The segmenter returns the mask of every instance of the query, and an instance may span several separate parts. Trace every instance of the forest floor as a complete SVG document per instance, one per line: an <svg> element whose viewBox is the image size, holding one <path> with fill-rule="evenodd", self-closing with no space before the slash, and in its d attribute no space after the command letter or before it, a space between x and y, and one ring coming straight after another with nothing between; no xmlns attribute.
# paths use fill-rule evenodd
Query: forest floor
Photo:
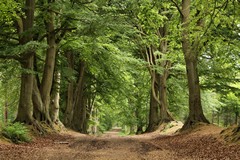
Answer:
<svg viewBox="0 0 240 160"><path fill-rule="evenodd" d="M213 125L201 125L192 130L193 131L179 134L172 134L173 129L165 129L162 133L156 132L147 134L131 136L120 136L118 130L112 130L100 136L89 136L70 131L66 131L57 136L56 134L35 138L33 142L29 143L15 145L6 142L0 141L0 160L80 160L209 160L236 160L240 158L240 144L230 144L223 141L219 135L222 129Z"/></svg>

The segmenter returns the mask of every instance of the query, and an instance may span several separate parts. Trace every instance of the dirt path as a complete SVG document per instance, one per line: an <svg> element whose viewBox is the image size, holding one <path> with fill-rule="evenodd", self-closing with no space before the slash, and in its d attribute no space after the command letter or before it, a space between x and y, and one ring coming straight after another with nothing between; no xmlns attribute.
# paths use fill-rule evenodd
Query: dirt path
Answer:
<svg viewBox="0 0 240 160"><path fill-rule="evenodd" d="M57 136L51 136L36 139L35 142L28 144L14 145L4 144L0 144L0 160L75 160L160 160L185 160L192 159L197 160L204 159L214 159L218 160L227 159L236 160L240 158L240 145L230 145L220 141L215 135L221 131L217 128L205 128L204 132L200 131L184 134L171 136L167 135L159 135L159 133L146 134L138 136L134 136L120 137L116 131L108 132L104 135L99 137L82 135L74 132L70 132Z"/></svg>

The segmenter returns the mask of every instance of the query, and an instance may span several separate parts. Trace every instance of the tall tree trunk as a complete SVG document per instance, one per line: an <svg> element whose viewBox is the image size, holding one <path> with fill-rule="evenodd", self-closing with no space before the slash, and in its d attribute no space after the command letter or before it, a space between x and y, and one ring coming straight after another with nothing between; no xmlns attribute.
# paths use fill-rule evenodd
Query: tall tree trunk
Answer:
<svg viewBox="0 0 240 160"><path fill-rule="evenodd" d="M197 68L197 64L199 49L199 39L195 37L195 41L193 42L190 41L190 27L189 29L190 16L191 0L182 0L182 28L183 26L182 33L182 47L184 55L186 65L187 77L188 81L189 99L189 114L187 119L182 129L186 129L190 127L194 124L198 122L202 122L209 123L209 122L206 118L203 113L201 102L200 90L199 77Z"/></svg>
<svg viewBox="0 0 240 160"><path fill-rule="evenodd" d="M159 107L160 103L159 96L159 86L160 76L157 72L153 67L155 64L156 66L156 58L154 55L154 50L152 46L147 48L146 47L145 55L143 55L144 59L148 62L148 69L151 76L151 83L150 102L150 107L149 112L148 125L146 130L144 131L147 132L152 132L156 130L158 128L160 120Z"/></svg>
<svg viewBox="0 0 240 160"><path fill-rule="evenodd" d="M4 102L5 100L4 105L2 108L3 113L2 111L3 114L3 122L6 123L8 122L8 110L9 106L8 97L8 83L7 82L3 83L5 84L4 89Z"/></svg>
<svg viewBox="0 0 240 160"><path fill-rule="evenodd" d="M36 75L38 74L34 75L33 80L33 90L32 94L33 110L33 117L38 121L42 121L43 110L43 106L40 90L39 91L40 81L38 75ZM34 56L34 72L37 73L38 71L37 62L36 53Z"/></svg>
<svg viewBox="0 0 240 160"><path fill-rule="evenodd" d="M74 110L72 124L72 129L73 129L80 132L81 133L82 133L86 134L87 132L86 127L84 126L86 122L86 97L81 94L78 98L77 97L76 104L74 106Z"/></svg>
<svg viewBox="0 0 240 160"><path fill-rule="evenodd" d="M85 65L82 61L80 64L79 77L79 79L77 84L76 89L74 93L74 109L72 121L71 126L73 129L82 133L87 133L87 132L84 127L85 119L86 121L86 111L87 99L84 95L85 77Z"/></svg>
<svg viewBox="0 0 240 160"><path fill-rule="evenodd" d="M149 65L148 64L149 71L152 77L152 90L150 98L150 106L149 119L149 123L146 132L151 132L156 130L161 123L168 122L174 120L170 113L168 109L167 92L167 83L166 83L169 73L170 62L166 60L160 63L156 61L159 60L163 57L160 55L154 55L154 50L157 50L152 46L148 48L147 47L145 56L143 56L146 61L147 61ZM168 34L167 27L165 24L164 26L159 28L160 29L156 32L160 40L159 49L162 54L167 54L168 42L167 43L166 37ZM157 71L151 67L155 65L164 69L163 73L157 73Z"/></svg>
<svg viewBox="0 0 240 160"><path fill-rule="evenodd" d="M160 78L159 88L160 94L160 100L161 104L160 105L160 124L163 123L167 123L174 120L168 109L167 89L167 81L169 74L169 69L171 66L171 62L168 60L164 60L161 62L161 66L163 69L163 73L161 73ZM168 34L167 25L165 25L159 29L159 35L161 40L160 45L160 52L165 55L167 54L168 46L168 42L166 39L166 38Z"/></svg>
<svg viewBox="0 0 240 160"><path fill-rule="evenodd" d="M43 112L43 105L41 95L38 87L37 82L36 76L34 76L33 81L33 90L32 94L33 110L33 115L36 120L41 121L43 120L43 116L42 118Z"/></svg>
<svg viewBox="0 0 240 160"><path fill-rule="evenodd" d="M21 87L19 104L18 109L17 116L15 120L16 121L22 122L24 123L31 124L33 121L33 116L32 97L33 81L33 77L32 73L27 73L26 71L27 69L29 71L33 71L33 56L30 57L24 61L21 62L22 69L26 70L24 70L21 74Z"/></svg>
<svg viewBox="0 0 240 160"><path fill-rule="evenodd" d="M98 111L96 107L93 107L92 116L91 114L92 118L93 122L94 120L94 126L93 124L91 131L92 129L92 134L96 134L98 131L98 125L97 127L98 121Z"/></svg>
<svg viewBox="0 0 240 160"><path fill-rule="evenodd" d="M67 102L66 109L64 115L64 121L63 121L65 126L68 127L70 127L73 115L73 111L74 95L74 83L73 79L70 79L70 81L68 85L67 94ZM72 53L70 52L66 52L65 56L66 56L68 63L68 68L71 69L71 70L73 74L74 68L74 57Z"/></svg>
<svg viewBox="0 0 240 160"><path fill-rule="evenodd" d="M4 106L4 122L7 123L8 121L8 107L9 109L8 101L6 99Z"/></svg>
<svg viewBox="0 0 240 160"><path fill-rule="evenodd" d="M33 71L33 58L34 53L30 52L25 53L21 54L21 58L20 63L23 70L21 74L21 84L20 97L18 109L17 116L15 120L20 122L29 123L29 124L33 122L33 116L32 98L33 80L33 76L31 72ZM33 36L32 34L22 34L22 32L24 32L28 31L33 27L34 17L35 4L35 0L26 0L25 3L25 17L18 21L18 25L17 29L19 34L19 43L23 45L31 41Z"/></svg>
<svg viewBox="0 0 240 160"><path fill-rule="evenodd" d="M86 113L84 114L86 114L83 125L83 131L84 133L88 133L88 129L89 127L88 122L90 118L91 109L91 105L90 107L86 102Z"/></svg>
<svg viewBox="0 0 240 160"><path fill-rule="evenodd" d="M49 15L47 20L45 20L45 22L47 33L47 39L48 47L45 62L44 70L41 87L40 90L43 103L43 106L44 120L48 122L49 123L51 123L51 120L49 112L50 98L50 94L52 87L54 72L55 63L56 53L56 46L55 39L56 41L54 30L54 13L51 11L49 11L48 15Z"/></svg>
<svg viewBox="0 0 240 160"><path fill-rule="evenodd" d="M91 114L93 110L94 100L95 102L95 96L88 96L87 99L86 115L86 118L84 122L84 127L83 127L86 132L87 132L88 128L89 128L88 121L90 120Z"/></svg>
<svg viewBox="0 0 240 160"><path fill-rule="evenodd" d="M153 79L151 80L155 82L151 84L153 85L151 91L152 89L150 96L150 105L149 118L149 122L147 128L145 132L152 132L156 130L159 126L160 119L159 110L159 103L156 98L160 97L159 96L159 92L158 83ZM160 76L156 73L152 73L157 75L154 76Z"/></svg>
<svg viewBox="0 0 240 160"><path fill-rule="evenodd" d="M60 99L60 79L61 77L60 72L56 71L55 74L53 91L51 97L50 114L50 115L52 122L56 124L57 125L62 126L62 124L59 118L59 111L60 107L59 103Z"/></svg>
<svg viewBox="0 0 240 160"><path fill-rule="evenodd" d="M187 76L188 80L189 96L189 114L187 119L183 127L183 128L187 128L193 124L199 122L209 123L209 122L205 117L203 113L201 102L200 89L198 72L197 71L197 60L189 60L187 57L186 59Z"/></svg>
<svg viewBox="0 0 240 160"><path fill-rule="evenodd" d="M143 133L143 129L144 125L143 118L141 116L141 105L142 105L140 101L138 101L137 104L135 112L135 114L137 121L137 129L136 134L142 134ZM138 96L138 94L135 95Z"/></svg>
<svg viewBox="0 0 240 160"><path fill-rule="evenodd" d="M159 123L167 123L174 120L172 116L168 110L168 106L167 93L167 83L166 85L168 75L168 71L166 70L169 70L165 68L165 70L161 76L160 77L160 103L161 101L160 110L160 120L161 122Z"/></svg>

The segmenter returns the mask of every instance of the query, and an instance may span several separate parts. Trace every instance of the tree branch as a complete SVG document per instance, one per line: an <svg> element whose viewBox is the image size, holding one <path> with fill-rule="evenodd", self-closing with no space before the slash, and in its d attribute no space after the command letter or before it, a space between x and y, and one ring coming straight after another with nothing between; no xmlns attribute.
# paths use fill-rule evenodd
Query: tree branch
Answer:
<svg viewBox="0 0 240 160"><path fill-rule="evenodd" d="M216 16L220 11L220 9L224 8L224 6L227 6L228 2L228 0L224 2L226 3L223 3L222 7L221 5L218 12L216 14L216 9L218 8L216 2L217 4L217 0L215 0L213 13L211 14L210 21L206 29L203 34L203 36L206 35L206 34L208 30L211 26L213 22L213 21Z"/></svg>
<svg viewBox="0 0 240 160"><path fill-rule="evenodd" d="M180 8L177 3L173 0L170 1L175 5L175 6L179 12L181 16L182 18L183 16L183 14Z"/></svg>
<svg viewBox="0 0 240 160"><path fill-rule="evenodd" d="M21 57L14 55L1 55L0 53L0 59L9 59L18 60L19 62L20 58Z"/></svg>
<svg viewBox="0 0 240 160"><path fill-rule="evenodd" d="M57 38L56 41L57 45L62 39L68 31L71 31L78 28L74 27L71 27L73 28L66 28L58 29L60 30L56 32L62 31L61 32L60 34ZM55 32L55 34L56 34L56 33Z"/></svg>

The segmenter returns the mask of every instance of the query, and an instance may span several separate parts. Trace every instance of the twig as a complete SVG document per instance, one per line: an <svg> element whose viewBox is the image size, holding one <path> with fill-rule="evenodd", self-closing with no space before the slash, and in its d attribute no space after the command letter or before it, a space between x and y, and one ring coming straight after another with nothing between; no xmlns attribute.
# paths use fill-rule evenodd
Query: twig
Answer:
<svg viewBox="0 0 240 160"><path fill-rule="evenodd" d="M54 142L54 144L68 144L70 143L65 141L62 141L58 142Z"/></svg>
<svg viewBox="0 0 240 160"><path fill-rule="evenodd" d="M177 3L173 0L170 1L174 3L172 4L174 4L181 15L182 18L184 16L180 8Z"/></svg>

